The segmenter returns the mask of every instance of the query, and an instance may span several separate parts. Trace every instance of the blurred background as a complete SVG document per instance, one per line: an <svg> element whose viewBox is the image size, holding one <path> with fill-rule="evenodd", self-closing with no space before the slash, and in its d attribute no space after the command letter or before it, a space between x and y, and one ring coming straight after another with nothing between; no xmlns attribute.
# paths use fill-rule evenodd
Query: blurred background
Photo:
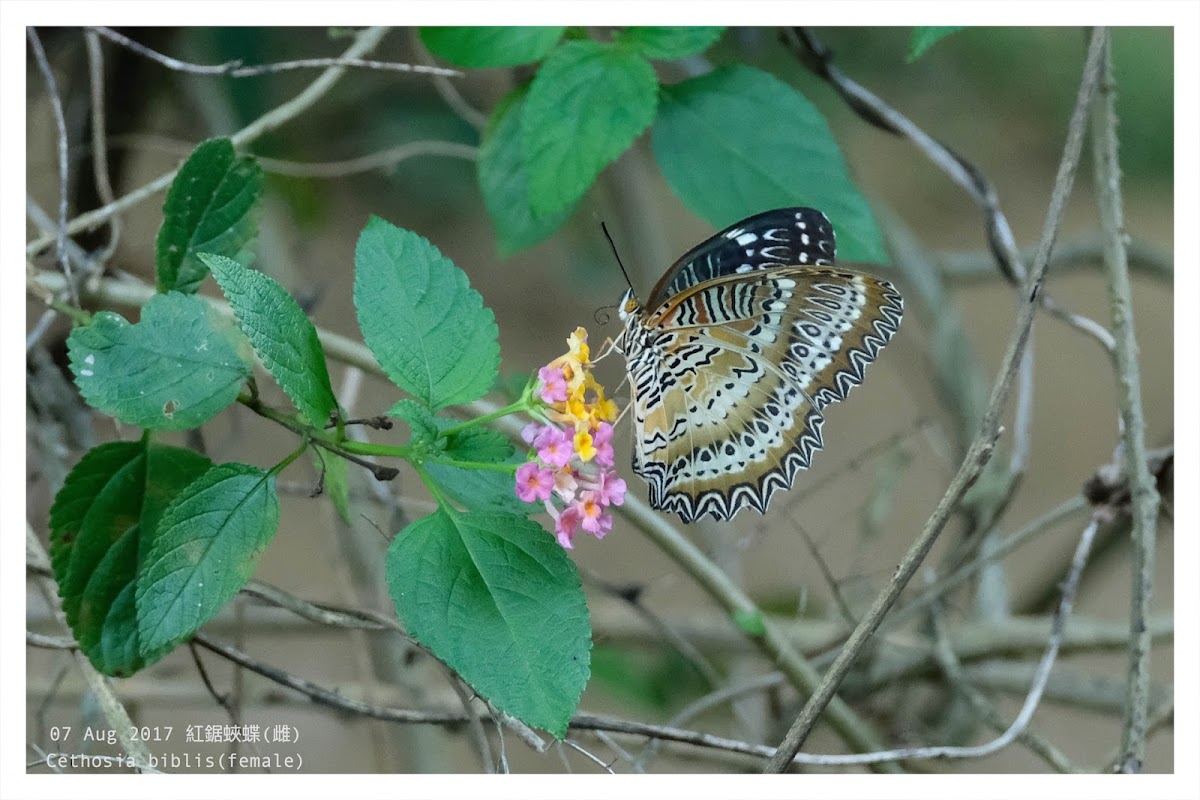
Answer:
<svg viewBox="0 0 1200 800"><path fill-rule="evenodd" d="M742 513L731 523L690 525L688 531L764 608L789 620L800 648L818 660L868 605L928 517L959 462L963 416L947 385L990 386L1015 320L1014 293L990 261L979 207L910 144L867 125L784 47L773 29L732 28L700 59L655 64L668 84L725 62L757 65L796 87L825 114L859 187L871 203L896 257L881 269L907 298L905 323L858 391L828 414L824 451L764 518ZM538 246L501 259L474 172L480 123L528 69L467 70L448 90L427 76L353 69L310 110L249 146L269 174L256 265L287 286L319 327L359 340L351 298L354 241L371 213L424 235L462 268L497 316L505 374L522 376L564 351L568 332L584 324L595 343L620 331L611 307L626 288L598 224L605 220L642 295L678 255L714 231L670 193L644 136L605 172L562 230ZM916 63L905 63L910 29L818 29L843 70L990 177L1020 246L1032 250L1040 235L1083 63L1087 32L1077 29L969 28L938 43ZM718 687L751 683L773 670L695 583L621 518L604 542L581 536L573 555L583 573L594 625L593 675L580 710L775 744L799 708L796 693L780 681L692 716L675 716ZM186 647L113 688L139 725L175 725L284 722L297 727L305 772L477 771L481 763L463 730L431 725L394 725L334 712L203 651L205 672L230 709L215 702ZM1135 312L1149 447L1173 443L1173 42L1170 28L1113 31L1126 225L1132 245ZM303 70L243 79L182 74L107 41L103 43L109 168L118 198L169 171L205 137L231 134L303 90L318 73ZM1007 537L1078 497L1085 482L1115 458L1118 392L1108 357L1095 341L1045 314L1035 327L1032 419L1027 470L989 536ZM354 524L342 525L325 497L310 498L316 473L299 464L284 474L283 518L256 577L309 601L392 612L380 570L388 537L433 507L419 482L406 472L387 490L356 476ZM1064 652L1032 727L1078 769L1102 769L1120 742L1130 596L1128 522L1104 527L1068 627L1081 634ZM1063 573L1088 515L1078 503L1001 563L951 596L943 613L970 679L1010 722L1024 698ZM363 701L410 708L458 708L439 668L392 634L319 626L242 594L204 630L264 661ZM981 742L995 735L949 688L930 656L929 615L920 612L883 635L842 693L896 745ZM84 409L64 382L66 321L58 319L29 353L28 502L31 527L45 542L48 506L66 471L94 443L138 435ZM145 46L194 63L263 63L342 53L353 32L319 28L123 29ZM1101 264L1090 155L1086 152L1058 243L1075 257L1052 266L1047 290L1057 302L1108 327L1111 319ZM71 215L103 205L92 180L88 59L79 28L40 31L64 101L70 147ZM28 760L56 748L47 732L54 726L100 724L94 700L64 651L28 648ZM235 407L180 444L203 444L212 459L266 465L293 449L292 436ZM54 124L44 85L29 59L26 178L31 202L53 216L58 203ZM1159 518L1152 705L1171 700L1173 525L1166 514ZM121 214L121 233L106 274L152 283L161 193ZM647 755L643 739L619 739L647 771L734 771L758 764L717 752L669 746ZM335 390L354 416L381 414L400 397L388 383L331 362ZM1052 769L1047 759L1017 743L987 759L924 765L934 771L1038 772ZM538 755L510 735L504 751L514 772L594 771L598 766L573 750ZM967 514L953 521L926 564L940 571L989 534ZM340 162L421 140L437 151L361 172ZM393 29L371 58L426 64L414 30ZM1147 770L1173 770L1170 725L1149 740ZM31 631L62 633L31 582L27 615ZM820 727L805 751L841 752L841 741ZM616 357L597 368L604 385L615 388L624 375ZM105 246L111 233L104 227L75 238L88 251ZM615 752L584 732L571 737L607 762ZM226 748L175 740L171 749L210 754ZM618 464L629 462L629 432L618 430ZM45 307L31 298L27 323L32 330ZM117 752L106 744L75 742L79 751ZM377 441L403 441L398 432L371 432ZM1001 464L1013 450L1011 435L1001 438ZM630 490L645 498L645 485L629 474ZM54 268L47 252L34 265Z"/></svg>

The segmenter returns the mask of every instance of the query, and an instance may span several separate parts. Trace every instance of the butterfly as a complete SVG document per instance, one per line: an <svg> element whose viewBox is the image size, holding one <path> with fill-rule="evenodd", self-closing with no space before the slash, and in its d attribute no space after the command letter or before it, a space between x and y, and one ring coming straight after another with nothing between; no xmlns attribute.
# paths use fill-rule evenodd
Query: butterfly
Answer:
<svg viewBox="0 0 1200 800"><path fill-rule="evenodd" d="M823 408L846 397L897 330L902 318L903 299L889 281L835 265L835 236L829 220L817 209L797 207L767 211L738 222L688 251L661 277L643 306L629 289L617 310L624 327L615 344L626 360L634 422L633 471L647 481L651 506L676 513L687 523L706 515L726 521L746 506L764 514L774 492L789 488L822 445Z"/></svg>

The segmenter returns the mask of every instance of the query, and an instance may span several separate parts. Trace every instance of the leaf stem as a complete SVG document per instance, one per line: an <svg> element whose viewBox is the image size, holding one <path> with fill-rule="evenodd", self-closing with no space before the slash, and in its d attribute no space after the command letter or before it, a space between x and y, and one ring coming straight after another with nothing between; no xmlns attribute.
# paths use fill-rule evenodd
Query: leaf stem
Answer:
<svg viewBox="0 0 1200 800"><path fill-rule="evenodd" d="M443 431L442 436L449 437L469 428L512 414L531 410L530 393L528 387L518 400L493 412L465 421Z"/></svg>
<svg viewBox="0 0 1200 800"><path fill-rule="evenodd" d="M304 453L310 445L311 441L309 438L305 438L299 447L268 471L269 476L277 476L288 466Z"/></svg>

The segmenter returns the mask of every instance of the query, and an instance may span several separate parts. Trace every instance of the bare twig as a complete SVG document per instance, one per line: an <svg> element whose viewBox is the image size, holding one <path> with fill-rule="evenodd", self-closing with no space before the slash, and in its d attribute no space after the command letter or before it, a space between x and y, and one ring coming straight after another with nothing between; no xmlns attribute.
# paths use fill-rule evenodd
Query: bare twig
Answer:
<svg viewBox="0 0 1200 800"><path fill-rule="evenodd" d="M977 478L990 457L1000 430L999 419L1007 400L1015 371L1031 329L1048 262L1066 202L1072 188L1086 127L1087 114L1098 78L1101 49L1107 37L1107 29L1097 28L1089 45L1087 62L1069 128L1065 147L1033 269L1026 282L1025 298L1020 307L1014 331L993 388L979 433L969 448L955 477L917 540L905 555L895 574L879 595L811 696L767 769L778 772L786 768L811 731L822 711L831 700L849 668L922 562L964 494Z"/></svg>
<svg viewBox="0 0 1200 800"><path fill-rule="evenodd" d="M373 153L347 160L326 162L305 163L255 156L265 171L277 174L300 177L335 178L394 166L407 159L419 156L439 156L475 160L478 156L478 147L461 143L430 140L408 142Z"/></svg>
<svg viewBox="0 0 1200 800"><path fill-rule="evenodd" d="M458 70L433 66L368 60L349 56L302 59L258 65L244 66L240 60L233 60L217 65L200 65L169 57L139 43L110 28L104 27L95 27L90 29L119 45L123 46L174 71L203 75L221 75L236 78L250 77L297 69L325 68L338 66L454 77L461 77L463 73Z"/></svg>
<svg viewBox="0 0 1200 800"><path fill-rule="evenodd" d="M68 175L68 145L65 118L56 80L35 28L27 27L27 37L40 72L45 83L55 122L57 134L58 173L59 181L59 198L58 217L54 238L56 259L67 280L67 292L73 306L79 306L79 295L70 261L67 254L69 186Z"/></svg>
<svg viewBox="0 0 1200 800"><path fill-rule="evenodd" d="M261 116L231 137L235 146L243 147L264 134L281 126L304 112L329 91L345 73L347 67L336 65L329 67L301 92L290 100ZM177 169L170 171L147 184L98 209L79 215L66 224L64 236L84 230L90 230L106 221L111 217L148 199L169 186L177 173ZM371 50L381 41L388 29L376 27L362 32L345 52L343 59L355 59ZM55 240L42 237L29 243L26 248L26 256L33 256Z"/></svg>
<svg viewBox="0 0 1200 800"><path fill-rule="evenodd" d="M971 684L955 654L946 631L945 614L939 601L930 605L930 615L935 641L934 652L947 681L968 703L976 715L998 732L1003 732L1006 726L997 710L981 691ZM1048 763L1056 771L1064 773L1075 771L1065 754L1039 734L1031 730L1024 730L1018 734L1017 739Z"/></svg>
<svg viewBox="0 0 1200 800"><path fill-rule="evenodd" d="M434 75L432 82L437 91L450 108L464 120L478 130L482 130L487 124L488 116L475 108L464 98L455 85L444 76ZM411 38L413 48L418 55L418 59L425 65L434 65L433 58L421 40L417 28L413 28Z"/></svg>
<svg viewBox="0 0 1200 800"><path fill-rule="evenodd" d="M852 109L867 122L882 130L908 139L928 158L971 196L983 213L989 247L1002 275L1018 290L1026 278L1026 271L1011 228L1001 209L997 192L988 178L970 162L926 133L905 116L843 73L832 61L832 53L809 29L799 28L785 32L785 41L806 65L834 87ZM1098 323L1064 309L1043 292L1038 302L1051 314L1097 341L1111 357L1113 349L1112 336Z"/></svg>
<svg viewBox="0 0 1200 800"><path fill-rule="evenodd" d="M115 198L110 178L108 157L105 100L105 79L102 49L98 36L94 30L88 28L84 34L89 66L90 96L92 117L91 124L92 135L91 146L94 180L98 198L105 205L113 203ZM121 220L119 215L115 215L108 220L110 236L102 251L94 256L98 266L102 266L114 253L120 238Z"/></svg>
<svg viewBox="0 0 1200 800"><path fill-rule="evenodd" d="M969 284L996 279L995 260L991 254L983 252L973 253L940 253L935 256L945 282L955 285ZM1098 235L1061 243L1057 248L1048 267L1051 272L1092 267L1100 264L1103 254L1103 244ZM1127 243L1127 253L1130 270L1161 281L1174 282L1173 262L1170 256L1147 242L1137 239L1130 239ZM1021 250L1022 259L1031 259L1035 253L1032 247Z"/></svg>
<svg viewBox="0 0 1200 800"><path fill-rule="evenodd" d="M1120 389L1119 401L1125 466L1131 491L1132 535L1132 561L1131 646L1125 723L1122 729L1120 772L1140 772L1144 758L1149 702L1150 638L1145 624L1150 614L1154 575L1154 552L1159 496L1147 462L1144 419L1128 266L1125 254L1115 109L1115 84L1110 47L1105 45L1099 95L1093 109L1094 164L1100 222L1105 236L1104 254L1116 341L1115 359Z"/></svg>

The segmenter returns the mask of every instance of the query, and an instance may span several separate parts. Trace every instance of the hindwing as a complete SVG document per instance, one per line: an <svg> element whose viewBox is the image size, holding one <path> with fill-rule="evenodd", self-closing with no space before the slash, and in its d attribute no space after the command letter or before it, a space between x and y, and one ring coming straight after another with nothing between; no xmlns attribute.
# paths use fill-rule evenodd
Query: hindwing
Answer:
<svg viewBox="0 0 1200 800"><path fill-rule="evenodd" d="M625 343L632 388L635 435L634 470L648 481L652 506L675 511L686 522L707 514L724 521L746 506L764 513L774 492L791 486L798 471L809 467L813 453L822 448L823 407L844 399L899 326L903 301L889 282L842 267L786 267L735 272L701 282L673 295L639 320Z"/></svg>

